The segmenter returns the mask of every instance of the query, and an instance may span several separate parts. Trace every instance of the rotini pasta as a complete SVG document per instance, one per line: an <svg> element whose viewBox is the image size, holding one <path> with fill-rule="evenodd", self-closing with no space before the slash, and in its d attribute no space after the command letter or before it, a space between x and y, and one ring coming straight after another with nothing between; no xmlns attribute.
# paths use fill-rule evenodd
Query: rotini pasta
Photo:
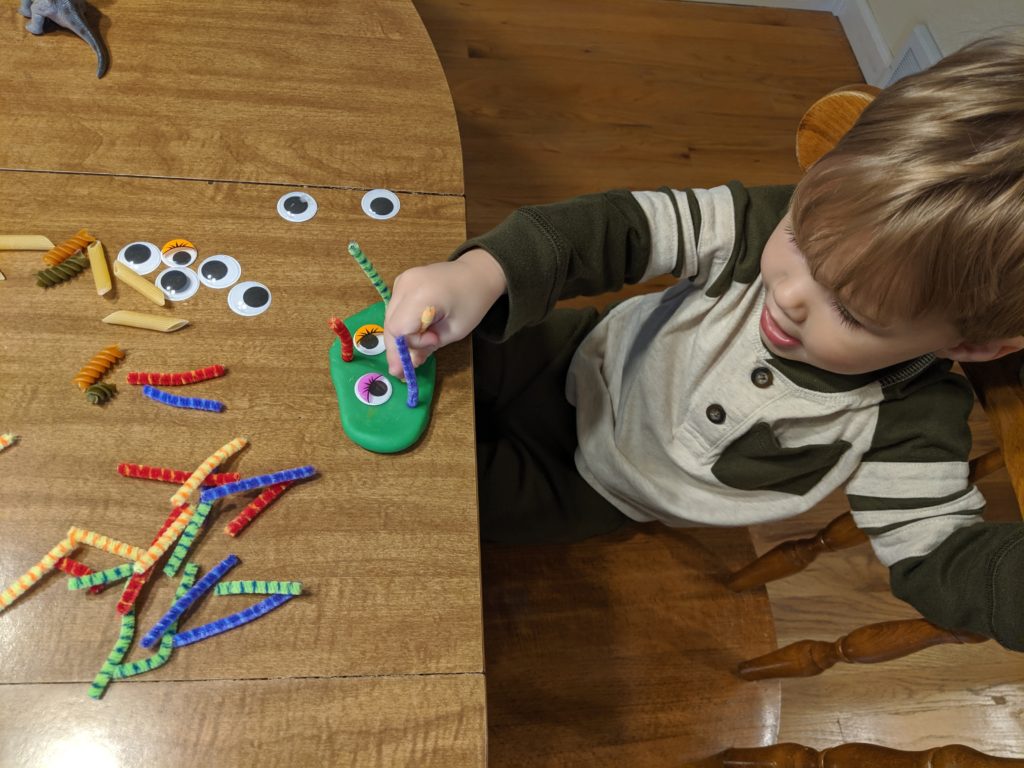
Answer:
<svg viewBox="0 0 1024 768"><path fill-rule="evenodd" d="M145 648L149 648L168 631L169 626L174 622L193 604L207 592L232 568L239 562L237 556L230 554L219 563L196 584L174 603L168 611L164 614L141 640L140 645Z"/></svg>
<svg viewBox="0 0 1024 768"><path fill-rule="evenodd" d="M95 238L88 233L84 228L75 235L52 248L43 255L43 261L48 265L52 267L57 265L85 249L89 244L94 242Z"/></svg>
<svg viewBox="0 0 1024 768"><path fill-rule="evenodd" d="M187 471L144 465L122 463L117 466L118 473L126 477L154 480L181 485L190 477L191 473ZM201 484L212 486L221 485L242 479L240 473L230 472L209 474Z"/></svg>
<svg viewBox="0 0 1024 768"><path fill-rule="evenodd" d="M271 485L308 478L316 473L316 468L310 465L284 470L273 473L243 479L234 483L202 490L200 498L202 502L211 502L229 495Z"/></svg>
<svg viewBox="0 0 1024 768"><path fill-rule="evenodd" d="M108 401L117 394L116 385L104 382L91 385L85 391L86 400L95 405L100 405Z"/></svg>
<svg viewBox="0 0 1024 768"><path fill-rule="evenodd" d="M392 296L388 287L367 257L362 252L357 242L351 241L348 245L348 251L370 280L376 290L386 305Z"/></svg>
<svg viewBox="0 0 1024 768"><path fill-rule="evenodd" d="M210 473L214 469L248 444L248 439L244 437L239 437L224 445L204 460L201 464L188 478L171 498L171 504L176 506L184 503Z"/></svg>
<svg viewBox="0 0 1024 768"><path fill-rule="evenodd" d="M115 365L125 357L124 353L117 344L103 348L91 358L74 377L73 382L83 391L98 381Z"/></svg>
<svg viewBox="0 0 1024 768"><path fill-rule="evenodd" d="M292 482L285 482L269 486L237 515L237 516L228 523L224 530L226 534L234 537L247 527L250 522L261 513L279 496L293 484Z"/></svg>
<svg viewBox="0 0 1024 768"><path fill-rule="evenodd" d="M225 406L222 402L210 399L183 396L163 391L146 384L143 388L143 393L147 398L166 405L179 408L201 410L213 412L222 412Z"/></svg>
<svg viewBox="0 0 1024 768"><path fill-rule="evenodd" d="M4 450L12 445L20 439L19 436L13 433L4 433L0 435L0 451Z"/></svg>
<svg viewBox="0 0 1024 768"><path fill-rule="evenodd" d="M351 333L343 321L337 317L332 317L329 322L331 329L338 337L340 341L341 351L341 357L344 362L351 362L354 358L354 350L352 337Z"/></svg>
<svg viewBox="0 0 1024 768"><path fill-rule="evenodd" d="M412 362L405 338L402 336L395 337L395 344L400 356L407 388L407 407L414 408L418 405L418 383L415 368Z"/></svg>
<svg viewBox="0 0 1024 768"><path fill-rule="evenodd" d="M212 365L204 368L178 373L166 373L128 372L127 377L127 384L134 385L178 386L196 383L223 376L227 371L223 365Z"/></svg>
<svg viewBox="0 0 1024 768"><path fill-rule="evenodd" d="M173 646L177 648L194 643L236 628L252 621L268 613L292 599L295 595L289 594L273 594L263 600L243 610L201 626L173 635Z"/></svg>
<svg viewBox="0 0 1024 768"><path fill-rule="evenodd" d="M39 287L48 288L68 280L82 272L88 265L88 257L84 254L79 254L69 258L63 262L38 272L36 282Z"/></svg>

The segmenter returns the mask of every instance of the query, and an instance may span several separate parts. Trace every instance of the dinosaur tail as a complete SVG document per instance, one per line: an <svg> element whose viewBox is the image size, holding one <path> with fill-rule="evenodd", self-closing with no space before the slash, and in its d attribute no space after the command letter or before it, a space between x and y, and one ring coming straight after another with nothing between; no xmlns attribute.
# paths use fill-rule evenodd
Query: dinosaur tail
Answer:
<svg viewBox="0 0 1024 768"><path fill-rule="evenodd" d="M92 49L97 57L97 78L102 78L107 70L109 62L109 56L103 41L96 35L83 18L77 15L65 14L61 26L65 26L86 42Z"/></svg>

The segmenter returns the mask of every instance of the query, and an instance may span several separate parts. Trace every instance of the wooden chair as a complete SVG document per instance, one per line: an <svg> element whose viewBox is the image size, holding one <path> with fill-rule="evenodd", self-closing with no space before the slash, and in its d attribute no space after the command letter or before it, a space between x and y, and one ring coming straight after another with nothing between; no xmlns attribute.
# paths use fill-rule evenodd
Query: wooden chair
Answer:
<svg viewBox="0 0 1024 768"><path fill-rule="evenodd" d="M817 675L837 663L875 663L902 657L931 646L949 643L980 643L988 639L980 635L943 629L923 618L884 622L861 627L834 641L802 640L738 665L737 673L746 680ZM1006 465L1019 506L1024 506L1024 351L987 363L961 365L990 421L1000 446L970 462L970 477L972 482ZM750 589L801 571L821 553L849 548L866 542L868 537L857 528L849 511L835 519L811 537L785 542L733 574L726 584L736 592ZM832 147L866 107L877 89L855 86L837 90L816 102L803 117L797 135L797 159L804 170Z"/></svg>

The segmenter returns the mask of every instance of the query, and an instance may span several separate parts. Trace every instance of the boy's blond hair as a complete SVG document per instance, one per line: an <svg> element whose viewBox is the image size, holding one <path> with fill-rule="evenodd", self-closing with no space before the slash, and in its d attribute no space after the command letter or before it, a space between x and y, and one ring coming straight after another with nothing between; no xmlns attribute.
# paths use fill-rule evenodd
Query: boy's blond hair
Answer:
<svg viewBox="0 0 1024 768"><path fill-rule="evenodd" d="M829 267L832 289L878 317L920 317L935 312L954 324L966 341L979 342L1024 335L1024 35L987 38L968 45L922 73L906 77L880 93L835 148L812 167L798 185L791 203L793 231L814 275L833 254L841 257Z"/></svg>

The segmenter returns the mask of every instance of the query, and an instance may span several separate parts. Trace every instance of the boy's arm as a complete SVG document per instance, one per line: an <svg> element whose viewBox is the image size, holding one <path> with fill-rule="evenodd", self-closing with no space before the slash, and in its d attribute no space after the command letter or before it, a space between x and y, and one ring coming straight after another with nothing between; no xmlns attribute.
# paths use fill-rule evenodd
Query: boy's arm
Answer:
<svg viewBox="0 0 1024 768"><path fill-rule="evenodd" d="M967 478L971 438L967 420L974 398L963 377L938 372L927 385L903 398L888 400L879 405L879 417L872 445L846 487L855 522L868 535L881 562L889 567L893 594L914 606L928 620L950 630L967 630L991 637L1007 648L1024 651L1024 590L1020 589L1024 570L1024 523L994 524L981 521L985 500Z"/></svg>

